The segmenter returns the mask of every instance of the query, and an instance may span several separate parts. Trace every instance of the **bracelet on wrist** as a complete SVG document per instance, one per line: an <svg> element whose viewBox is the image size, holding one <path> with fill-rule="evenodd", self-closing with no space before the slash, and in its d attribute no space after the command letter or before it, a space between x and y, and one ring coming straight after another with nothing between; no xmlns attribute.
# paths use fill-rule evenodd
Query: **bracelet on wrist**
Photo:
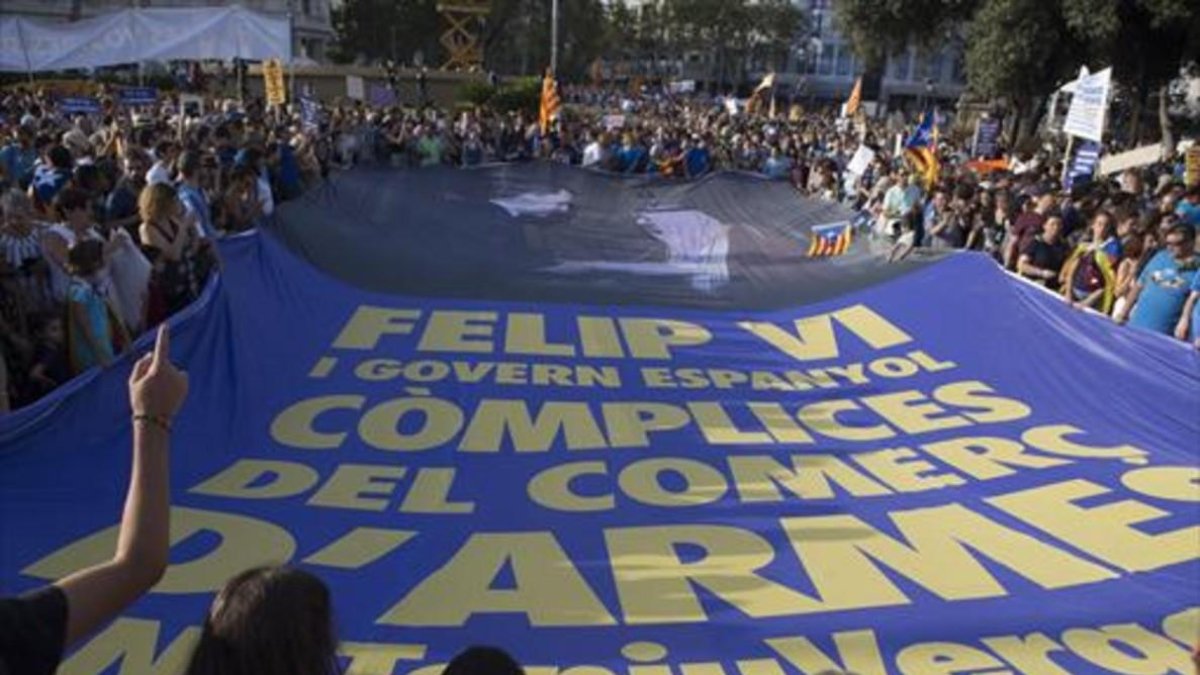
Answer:
<svg viewBox="0 0 1200 675"><path fill-rule="evenodd" d="M163 431L169 433L171 430L171 420L164 416L140 413L136 413L131 417L135 423L142 422L158 428Z"/></svg>

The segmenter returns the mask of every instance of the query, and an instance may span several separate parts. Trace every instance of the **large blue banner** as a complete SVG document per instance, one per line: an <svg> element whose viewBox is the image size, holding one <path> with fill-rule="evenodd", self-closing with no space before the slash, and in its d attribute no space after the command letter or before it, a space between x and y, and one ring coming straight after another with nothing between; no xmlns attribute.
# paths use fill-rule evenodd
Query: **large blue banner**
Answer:
<svg viewBox="0 0 1200 675"><path fill-rule="evenodd" d="M172 566L154 591L68 658L64 674L179 672L216 589L238 570L271 561L304 565L331 585L349 674L432 673L466 644L488 643L509 648L534 674L767 675L845 668L860 673L1187 673L1200 626L1200 469L1200 357L1182 345L1073 310L976 255L954 255L883 283L801 306L745 311L417 297L365 291L324 275L265 234L223 241L223 279L174 327L174 357L190 372L191 396L177 423L173 462ZM127 359L40 406L0 421L0 589L17 593L111 555L128 471Z"/></svg>

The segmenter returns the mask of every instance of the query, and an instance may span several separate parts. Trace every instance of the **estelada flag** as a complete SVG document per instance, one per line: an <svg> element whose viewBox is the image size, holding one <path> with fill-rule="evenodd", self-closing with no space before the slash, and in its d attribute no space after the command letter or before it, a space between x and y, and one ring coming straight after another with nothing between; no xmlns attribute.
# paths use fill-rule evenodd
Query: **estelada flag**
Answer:
<svg viewBox="0 0 1200 675"><path fill-rule="evenodd" d="M842 255L848 251L852 241L852 228L849 222L826 225L814 226L811 230L810 244L807 255L811 257L818 257Z"/></svg>
<svg viewBox="0 0 1200 675"><path fill-rule="evenodd" d="M860 107L862 91L862 76L858 76L854 86L845 104L845 116L850 117L856 114Z"/></svg>
<svg viewBox="0 0 1200 675"><path fill-rule="evenodd" d="M543 81L539 113L539 123L542 135L547 134L551 125L558 117L561 106L561 102L553 72L547 68Z"/></svg>
<svg viewBox="0 0 1200 675"><path fill-rule="evenodd" d="M904 145L904 156L921 176L927 188L937 181L940 171L940 163L936 154L936 148L937 132L934 112L930 110L925 113L921 122Z"/></svg>

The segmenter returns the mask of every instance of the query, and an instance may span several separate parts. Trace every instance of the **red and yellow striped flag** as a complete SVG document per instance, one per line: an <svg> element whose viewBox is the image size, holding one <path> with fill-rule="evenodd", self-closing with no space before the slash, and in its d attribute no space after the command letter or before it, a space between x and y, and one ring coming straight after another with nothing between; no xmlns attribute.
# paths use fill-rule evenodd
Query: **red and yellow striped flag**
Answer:
<svg viewBox="0 0 1200 675"><path fill-rule="evenodd" d="M539 122L542 135L547 135L553 122L557 120L561 106L557 85L553 72L548 67L543 80L539 114Z"/></svg>
<svg viewBox="0 0 1200 675"><path fill-rule="evenodd" d="M862 93L862 75L856 81L854 86L845 104L845 117L853 117L858 111L860 106Z"/></svg>

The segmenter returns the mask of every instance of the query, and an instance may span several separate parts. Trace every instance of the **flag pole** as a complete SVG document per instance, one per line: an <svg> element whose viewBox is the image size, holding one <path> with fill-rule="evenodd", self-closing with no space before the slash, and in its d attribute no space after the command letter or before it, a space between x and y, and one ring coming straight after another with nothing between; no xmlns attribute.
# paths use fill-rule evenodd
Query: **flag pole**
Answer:
<svg viewBox="0 0 1200 675"><path fill-rule="evenodd" d="M559 38L558 34L559 28L559 0L552 0L551 25L551 71L557 75L558 69L558 48Z"/></svg>

